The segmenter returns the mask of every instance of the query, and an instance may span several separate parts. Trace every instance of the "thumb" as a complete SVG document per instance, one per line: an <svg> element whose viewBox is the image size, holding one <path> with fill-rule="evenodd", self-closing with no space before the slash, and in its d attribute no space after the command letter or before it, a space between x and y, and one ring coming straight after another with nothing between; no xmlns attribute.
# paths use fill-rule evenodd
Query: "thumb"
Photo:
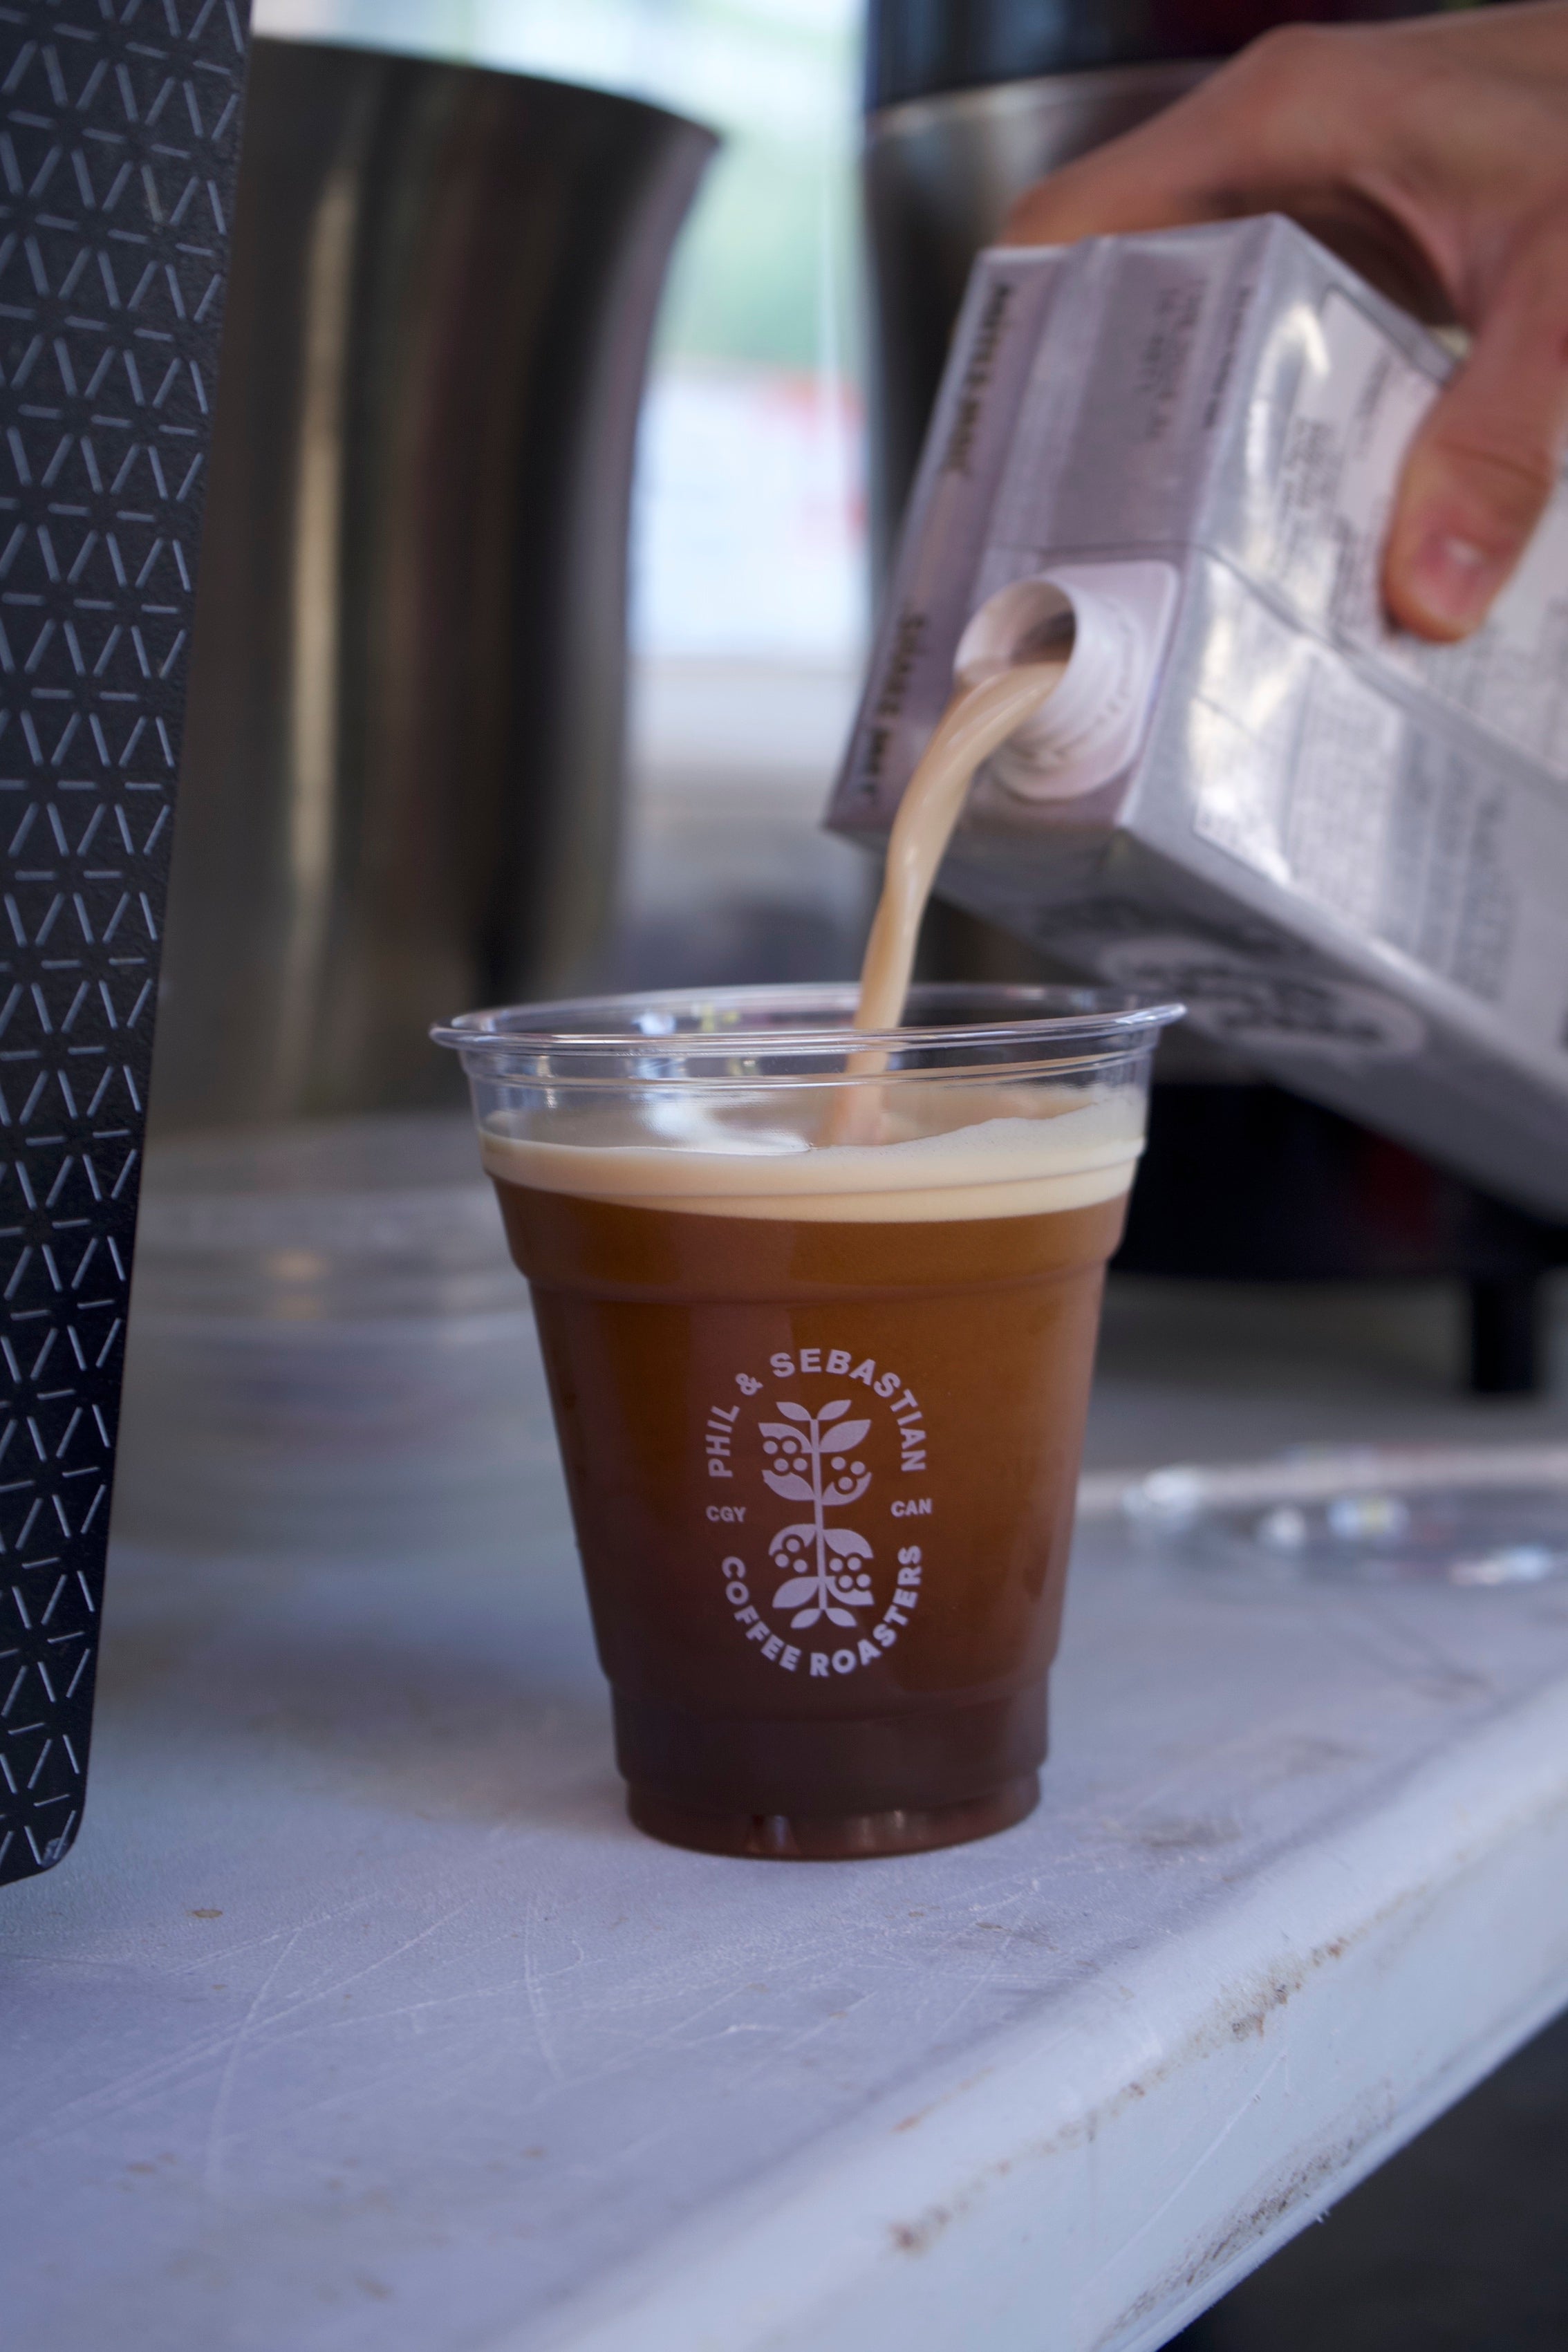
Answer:
<svg viewBox="0 0 1568 2352"><path fill-rule="evenodd" d="M1425 638L1452 642L1477 629L1520 561L1556 483L1568 433L1568 209L1560 209L1517 247L1482 318L1472 352L1424 420L1406 457L1383 567L1384 600L1395 622Z"/></svg>

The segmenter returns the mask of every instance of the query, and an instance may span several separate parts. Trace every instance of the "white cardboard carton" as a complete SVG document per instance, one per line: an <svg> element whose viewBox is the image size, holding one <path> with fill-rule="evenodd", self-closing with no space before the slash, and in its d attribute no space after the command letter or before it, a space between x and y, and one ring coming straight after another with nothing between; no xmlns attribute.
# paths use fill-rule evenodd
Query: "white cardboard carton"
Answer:
<svg viewBox="0 0 1568 2352"><path fill-rule="evenodd" d="M976 263L911 506L863 702L828 818L837 830L880 841L955 677L1016 654L1043 610L1075 605L1079 645L1058 701L979 776L942 876L942 892L1103 979L1186 999L1197 1025L1290 1086L1414 1144L1539 1213L1568 1216L1568 486L1560 489L1524 566L1478 638L1447 649L1392 631L1377 596L1378 554L1404 449L1451 362L1441 345L1293 225L1272 219L1089 242L1067 250L995 250Z"/></svg>

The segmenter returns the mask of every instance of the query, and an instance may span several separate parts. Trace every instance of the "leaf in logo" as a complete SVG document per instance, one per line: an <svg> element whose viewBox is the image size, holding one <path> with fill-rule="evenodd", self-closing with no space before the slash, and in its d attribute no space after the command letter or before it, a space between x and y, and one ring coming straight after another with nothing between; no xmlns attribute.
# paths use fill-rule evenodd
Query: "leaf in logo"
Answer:
<svg viewBox="0 0 1568 2352"><path fill-rule="evenodd" d="M773 1606L785 1609L798 1607L812 1600L817 1592L817 1579L814 1576L793 1579L781 1585L773 1596Z"/></svg>
<svg viewBox="0 0 1568 2352"><path fill-rule="evenodd" d="M828 1549L838 1558L869 1559L873 1556L871 1544L858 1533L846 1528L824 1528L824 1539Z"/></svg>
<svg viewBox="0 0 1568 2352"><path fill-rule="evenodd" d="M873 1544L854 1530L828 1526L827 1514L856 1503L874 1481L864 1462L845 1459L868 1434L872 1422L865 1415L854 1418L855 1400L840 1397L826 1403L816 1416L797 1402L777 1399L773 1409L783 1418L758 1423L771 1465L761 1470L764 1483L775 1496L812 1505L812 1518L777 1530L768 1544L772 1560L783 1578L771 1605L791 1612L792 1629L805 1631L824 1620L852 1633L860 1622L854 1612L875 1605L867 1564L874 1559ZM815 1548L815 1573L799 1573Z"/></svg>
<svg viewBox="0 0 1568 2352"><path fill-rule="evenodd" d="M774 1493L786 1499L811 1501L815 1498L810 1482L796 1474L763 1470L763 1475L765 1483Z"/></svg>

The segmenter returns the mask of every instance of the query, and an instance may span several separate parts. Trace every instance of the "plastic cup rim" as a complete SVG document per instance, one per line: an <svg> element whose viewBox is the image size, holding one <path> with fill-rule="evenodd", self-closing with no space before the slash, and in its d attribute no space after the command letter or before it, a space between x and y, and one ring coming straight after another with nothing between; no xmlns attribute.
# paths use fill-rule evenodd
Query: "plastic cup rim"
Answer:
<svg viewBox="0 0 1568 2352"><path fill-rule="evenodd" d="M923 1023L887 1031L856 1031L850 1018L858 992L853 982L809 982L640 992L479 1009L430 1028L432 1041L466 1055L554 1050L618 1062L630 1050L786 1056L843 1050L897 1053L997 1045L1103 1039L1108 1052L1131 1045L1184 1017L1184 1003L1085 984L916 983L916 1001L929 1004L985 997L1020 1009L1013 1015L931 1026ZM796 1025L683 1031L572 1026L572 1018L636 1009L655 1014L702 1006L741 1013L782 1002L806 1009L843 1008L845 1019ZM511 1015L558 1016L556 1026L501 1026ZM1066 996L1080 1000L1070 1011L1039 1009ZM1086 997L1104 1000L1090 1009L1080 1003Z"/></svg>

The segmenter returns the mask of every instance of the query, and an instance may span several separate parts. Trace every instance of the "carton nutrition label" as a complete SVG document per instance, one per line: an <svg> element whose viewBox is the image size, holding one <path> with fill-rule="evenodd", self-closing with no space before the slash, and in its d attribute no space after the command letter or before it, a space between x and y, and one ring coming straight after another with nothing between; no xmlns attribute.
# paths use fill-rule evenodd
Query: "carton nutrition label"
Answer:
<svg viewBox="0 0 1568 2352"><path fill-rule="evenodd" d="M1289 628L1230 574L1216 571L1212 588L1215 625L1189 718L1194 827L1198 835L1355 933L1380 940L1430 972L1504 1013L1515 1036L1558 1049L1568 964L1563 922L1527 912L1544 880L1554 906L1568 885L1568 809L1536 796L1512 796L1474 747L1417 726L1389 694ZM1211 653L1222 642L1235 651L1228 662Z"/></svg>
<svg viewBox="0 0 1568 2352"><path fill-rule="evenodd" d="M1415 689L1433 693L1491 733L1540 758L1568 782L1568 490L1560 485L1521 567L1477 636L1451 647L1427 645L1389 626L1380 593L1381 556L1404 456L1439 389L1350 299L1331 290L1321 304L1288 425L1273 507L1274 549L1268 567L1305 617Z"/></svg>

